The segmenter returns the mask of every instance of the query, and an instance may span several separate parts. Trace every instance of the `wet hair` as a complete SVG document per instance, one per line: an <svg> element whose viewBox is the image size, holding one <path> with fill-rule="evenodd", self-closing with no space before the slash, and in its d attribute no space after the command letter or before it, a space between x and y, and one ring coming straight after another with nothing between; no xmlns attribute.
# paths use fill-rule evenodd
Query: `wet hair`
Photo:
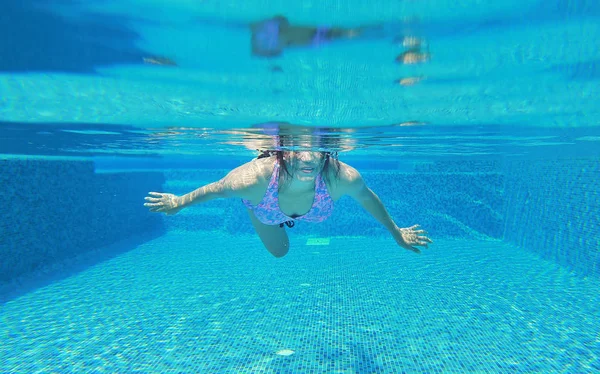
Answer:
<svg viewBox="0 0 600 374"><path fill-rule="evenodd" d="M329 177L329 168L332 167L334 172L334 176L336 179L339 177L340 169L340 164L338 158L337 152L323 151L319 152L324 155L325 160L323 166L322 173L329 183L330 182ZM292 176L287 167L286 163L284 159L284 151L278 150L264 150L258 155L257 159L269 157L276 156L280 166L281 166L285 173L288 178Z"/></svg>
<svg viewBox="0 0 600 374"><path fill-rule="evenodd" d="M273 144L261 149L258 158L262 158L275 156L283 169L287 178L292 177L284 159L284 153L296 150L295 146L301 144L305 147L299 149L303 151L318 152L322 154L324 158L322 172L327 182L332 182L328 179L331 173L334 179L338 179L340 172L340 163L338 159L338 151L342 138L338 136L332 136L337 132L336 129L324 128L312 128L292 125L285 123L268 123L269 126L264 128L269 130ZM305 148L306 143L310 144L309 148Z"/></svg>

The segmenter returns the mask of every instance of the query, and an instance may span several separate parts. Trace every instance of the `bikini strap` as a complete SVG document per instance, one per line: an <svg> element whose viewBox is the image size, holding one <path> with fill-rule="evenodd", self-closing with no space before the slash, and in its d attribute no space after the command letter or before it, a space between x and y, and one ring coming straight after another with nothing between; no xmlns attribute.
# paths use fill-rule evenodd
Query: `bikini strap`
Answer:
<svg viewBox="0 0 600 374"><path fill-rule="evenodd" d="M274 167L270 181L268 187L268 191L270 195L278 194L278 188L280 167L279 162L276 158L275 162Z"/></svg>
<svg viewBox="0 0 600 374"><path fill-rule="evenodd" d="M325 189L326 189L326 186L324 178L321 171L321 173L318 174L316 181L316 187L314 188L320 192Z"/></svg>

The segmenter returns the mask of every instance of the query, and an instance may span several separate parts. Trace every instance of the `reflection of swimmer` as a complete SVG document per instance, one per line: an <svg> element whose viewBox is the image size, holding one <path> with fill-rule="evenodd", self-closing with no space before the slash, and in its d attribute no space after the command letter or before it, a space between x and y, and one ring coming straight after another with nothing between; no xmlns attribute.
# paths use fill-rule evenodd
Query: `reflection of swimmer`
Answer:
<svg viewBox="0 0 600 374"><path fill-rule="evenodd" d="M279 148L279 149L263 151L259 157L233 170L220 180L206 185L183 196L178 196L168 193L150 192L144 205L154 212L174 214L189 206L218 198L232 198L241 199L247 210L254 228L267 250L276 257L283 257L289 251L289 241L285 226L293 227L295 221L301 221L317 223L325 220L332 214L334 202L343 196L350 196L387 229L398 244L405 249L420 253L419 246L425 247L432 242L418 225L402 228L397 226L376 194L366 185L359 172L352 167L338 160L335 152ZM306 139L295 140L287 138L291 144L304 143Z"/></svg>
<svg viewBox="0 0 600 374"><path fill-rule="evenodd" d="M286 17L280 15L249 24L239 23L229 23L208 19L196 20L204 25L215 25L247 29L249 26L251 33L251 49L253 56L272 57L280 56L287 47L319 47L336 40L344 40L363 38L385 38L389 36L392 40L405 30L406 24L400 21L348 28L325 26L308 26L292 25Z"/></svg>
<svg viewBox="0 0 600 374"><path fill-rule="evenodd" d="M430 54L427 52L422 52L420 48L412 48L400 54L396 57L396 61L400 63L409 65L410 64L416 64L421 63L428 62L430 58Z"/></svg>
<svg viewBox="0 0 600 374"><path fill-rule="evenodd" d="M425 78L421 77L408 77L404 78L401 78L395 81L397 83L402 86L412 86L417 84L423 80Z"/></svg>
<svg viewBox="0 0 600 374"><path fill-rule="evenodd" d="M352 39L360 36L365 32L372 29L368 27L348 28L325 27L297 26L290 24L286 17L281 16L277 16L270 19L255 23L251 25L252 37L252 54L260 56L271 57L280 55L286 47L301 46L313 46L317 47L328 43L336 39Z"/></svg>
<svg viewBox="0 0 600 374"><path fill-rule="evenodd" d="M279 149L283 146L290 147L297 147L326 149L332 152L341 152L353 150L356 146L356 140L349 136L356 129L350 128L336 128L305 126L284 122L268 122L252 125L250 129L245 129L243 144L246 148L254 150L269 149Z"/></svg>
<svg viewBox="0 0 600 374"><path fill-rule="evenodd" d="M396 57L396 62L404 64L415 64L427 62L430 60L430 53L427 51L423 51L422 46L422 40L413 36L405 36L403 39L402 45L407 49Z"/></svg>
<svg viewBox="0 0 600 374"><path fill-rule="evenodd" d="M156 56L150 56L146 57L143 57L143 62L147 64L155 65L176 66L178 66L176 62L166 57Z"/></svg>

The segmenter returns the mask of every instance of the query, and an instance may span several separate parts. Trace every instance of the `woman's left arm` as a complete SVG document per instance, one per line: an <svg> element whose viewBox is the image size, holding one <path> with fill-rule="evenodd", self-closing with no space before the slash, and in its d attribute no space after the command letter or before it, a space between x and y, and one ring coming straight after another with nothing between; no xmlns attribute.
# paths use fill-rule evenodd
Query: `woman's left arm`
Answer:
<svg viewBox="0 0 600 374"><path fill-rule="evenodd" d="M400 246L406 249L419 253L420 251L417 246L427 247L433 241L427 237L425 231L421 229L419 225L415 225L408 228L401 228L396 225L385 207L379 198L365 183L358 171L346 165L347 170L344 176L340 180L340 186L342 194L347 194L355 200L368 212L389 231Z"/></svg>

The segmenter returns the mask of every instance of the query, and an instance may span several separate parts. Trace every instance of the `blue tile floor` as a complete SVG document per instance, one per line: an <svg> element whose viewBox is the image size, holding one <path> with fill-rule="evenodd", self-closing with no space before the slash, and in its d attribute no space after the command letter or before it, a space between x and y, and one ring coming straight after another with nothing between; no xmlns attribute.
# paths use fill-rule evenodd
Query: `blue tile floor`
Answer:
<svg viewBox="0 0 600 374"><path fill-rule="evenodd" d="M387 373L540 372L583 373L600 371L600 281L578 277L532 253L495 241L439 241L420 256L400 249L389 239L354 237L312 238L291 234L292 250L284 259L270 258L255 236L232 237L222 233L171 232L166 235L58 281L11 300L0 306L0 372L149 372L172 373Z"/></svg>

